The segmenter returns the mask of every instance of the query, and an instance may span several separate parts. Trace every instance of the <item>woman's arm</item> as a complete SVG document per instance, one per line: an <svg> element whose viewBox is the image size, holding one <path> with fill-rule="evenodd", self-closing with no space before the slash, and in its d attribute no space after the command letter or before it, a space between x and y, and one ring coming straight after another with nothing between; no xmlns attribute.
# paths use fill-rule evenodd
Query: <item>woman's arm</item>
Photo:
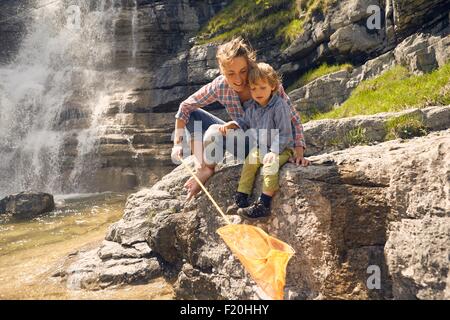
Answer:
<svg viewBox="0 0 450 320"><path fill-rule="evenodd" d="M186 125L185 121L183 119L179 118L177 118L175 122L175 128L174 145L179 145L182 143L184 134L184 129Z"/></svg>
<svg viewBox="0 0 450 320"><path fill-rule="evenodd" d="M205 85L197 91L190 96L180 104L178 111L175 116L176 120L175 125L175 130L174 145L181 143L184 133L184 129L189 120L191 112L195 110L206 106L218 100L218 93L217 95L219 77L211 82Z"/></svg>

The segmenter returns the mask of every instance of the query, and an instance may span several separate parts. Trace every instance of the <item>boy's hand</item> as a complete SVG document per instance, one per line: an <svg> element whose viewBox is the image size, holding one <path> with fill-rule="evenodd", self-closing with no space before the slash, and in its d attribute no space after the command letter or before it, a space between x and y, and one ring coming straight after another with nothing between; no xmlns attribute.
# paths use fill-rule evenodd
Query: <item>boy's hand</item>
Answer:
<svg viewBox="0 0 450 320"><path fill-rule="evenodd" d="M308 159L304 158L304 151L303 147L295 147L295 152L294 156L289 159L290 164L291 163L295 163L296 165L300 165L304 167L310 165L310 161Z"/></svg>
<svg viewBox="0 0 450 320"><path fill-rule="evenodd" d="M272 152L270 152L266 154L263 159L263 164L268 164L272 163L276 161L278 155Z"/></svg>
<svg viewBox="0 0 450 320"><path fill-rule="evenodd" d="M219 132L224 136L226 136L228 130L232 128L234 123L231 121L229 122L228 122L224 124L219 127Z"/></svg>

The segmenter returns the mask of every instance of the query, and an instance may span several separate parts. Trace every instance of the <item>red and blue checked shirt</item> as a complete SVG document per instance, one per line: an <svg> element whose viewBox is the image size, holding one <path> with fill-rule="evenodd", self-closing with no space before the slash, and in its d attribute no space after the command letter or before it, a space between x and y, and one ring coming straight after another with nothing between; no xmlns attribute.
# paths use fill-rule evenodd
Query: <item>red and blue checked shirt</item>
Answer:
<svg viewBox="0 0 450 320"><path fill-rule="evenodd" d="M238 95L227 83L224 76L220 75L210 83L204 86L181 103L175 118L184 120L186 124L189 120L190 113L198 108L206 106L214 102L219 102L224 106L231 119L235 121L244 115L244 111ZM295 148L300 146L306 149L306 145L300 116L292 104L289 98L281 85L279 89L279 94L288 104L291 110L294 144Z"/></svg>

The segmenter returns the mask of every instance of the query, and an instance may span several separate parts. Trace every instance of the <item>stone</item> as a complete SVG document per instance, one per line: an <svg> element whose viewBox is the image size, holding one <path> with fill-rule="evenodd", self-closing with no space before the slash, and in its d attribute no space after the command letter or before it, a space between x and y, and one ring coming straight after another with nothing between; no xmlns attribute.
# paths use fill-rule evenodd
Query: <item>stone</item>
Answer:
<svg viewBox="0 0 450 320"><path fill-rule="evenodd" d="M357 142L363 144L383 142L388 134L386 127L388 120L402 116L409 116L421 119L425 128L429 131L436 131L443 130L450 127L450 106L437 106L420 109L410 109L397 112L382 113L374 115L359 116L349 117L337 120L335 119L327 119L307 122L304 126L304 130L306 142L308 147L305 154L309 156L345 149L352 144L347 140L346 135L351 131L360 128L364 133L364 141Z"/></svg>
<svg viewBox="0 0 450 320"><path fill-rule="evenodd" d="M366 52L370 53L375 50L379 48L383 42L383 39L375 35L370 34L367 32L365 27L358 25L349 25L339 29L331 35L329 45L330 49L335 50L342 54L348 53L353 54L360 52Z"/></svg>
<svg viewBox="0 0 450 320"><path fill-rule="evenodd" d="M31 192L23 192L8 196L1 200L0 201L0 214L10 214L18 219L31 219L37 216L53 211L55 207L53 196L47 193Z"/></svg>
<svg viewBox="0 0 450 320"><path fill-rule="evenodd" d="M439 299L448 297L448 239L450 224L450 205L448 201L450 157L450 128L406 141L395 140L368 146L358 146L311 157L312 165L307 168L286 164L280 172L280 190L273 200L272 218L266 223L257 224L274 236L290 244L297 252L288 265L285 292L288 299ZM115 254L108 254L108 260L102 261L96 251L79 255L80 262L76 262L68 269L75 279L81 274L87 274L85 283L98 283L99 279L106 279L105 286L113 279L133 280L128 269L141 270L142 258L128 258L130 238L139 243L147 242L153 255L163 260L162 268L176 277L174 288L177 298L190 299L258 299L258 288L215 231L225 223L208 198L202 193L189 203L175 207L185 195L182 185L189 176L181 165L149 189L144 189L128 198L124 219L112 227L113 233L122 235L113 239L126 248L122 259L111 259ZM241 166L235 163L225 163L205 185L221 207L226 208L232 201ZM380 288L372 289L368 284L370 272L378 269ZM133 234L133 220L150 219L146 227L138 226L139 242ZM261 176L257 176L253 197L257 197L261 191ZM232 223L250 223L241 219L230 216ZM107 248L120 248L120 246L107 244Z"/></svg>
<svg viewBox="0 0 450 320"><path fill-rule="evenodd" d="M399 299L422 299L427 300L431 299L446 300L450 298L450 288L448 284L450 259L450 217L448 211L446 215L442 217L428 216L422 219L404 219L398 222L392 223L389 233L389 239L386 244L386 258L393 281L393 294Z"/></svg>
<svg viewBox="0 0 450 320"><path fill-rule="evenodd" d="M68 288L75 290L85 289L90 290L97 290L113 286L117 287L122 285L147 283L151 280L161 276L163 271L158 258L151 255L151 251L146 243L138 243L131 247L126 247L114 242L104 241L101 248L78 252L71 256L70 260L76 260L64 269L57 272L54 276L63 278Z"/></svg>
<svg viewBox="0 0 450 320"><path fill-rule="evenodd" d="M426 73L432 71L437 68L442 66L450 60L450 49L447 47L450 42L450 35L442 36L432 36L422 33L415 34L407 38L395 48L394 53L397 63L408 67L412 72L419 73Z"/></svg>
<svg viewBox="0 0 450 320"><path fill-rule="evenodd" d="M404 40L394 49L367 61L362 65L351 70L344 70L325 75L289 92L289 96L295 104L298 111L302 114L310 116L318 112L326 112L346 101L350 96L353 90L363 81L380 75L391 68L396 65L401 65L406 66L412 73L421 74L425 72L430 72L450 61L450 50L446 45L450 40L450 36L445 34L433 36L420 33L412 35ZM288 65L283 65L286 70L293 71ZM354 41L350 39L349 43L354 44Z"/></svg>

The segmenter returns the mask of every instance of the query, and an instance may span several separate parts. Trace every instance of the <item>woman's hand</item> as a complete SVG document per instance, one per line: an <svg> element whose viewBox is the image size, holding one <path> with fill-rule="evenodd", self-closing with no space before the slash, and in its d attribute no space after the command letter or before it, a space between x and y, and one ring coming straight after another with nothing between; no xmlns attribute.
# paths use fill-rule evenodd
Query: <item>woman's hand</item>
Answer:
<svg viewBox="0 0 450 320"><path fill-rule="evenodd" d="M179 164L181 163L180 158L182 158L183 154L183 151L182 144L175 144L172 149L171 156L171 158L174 164Z"/></svg>
<svg viewBox="0 0 450 320"><path fill-rule="evenodd" d="M291 163L295 163L296 165L300 165L304 167L310 165L310 161L308 159L304 158L304 151L303 147L295 147L295 151L294 156L289 159L290 164Z"/></svg>

